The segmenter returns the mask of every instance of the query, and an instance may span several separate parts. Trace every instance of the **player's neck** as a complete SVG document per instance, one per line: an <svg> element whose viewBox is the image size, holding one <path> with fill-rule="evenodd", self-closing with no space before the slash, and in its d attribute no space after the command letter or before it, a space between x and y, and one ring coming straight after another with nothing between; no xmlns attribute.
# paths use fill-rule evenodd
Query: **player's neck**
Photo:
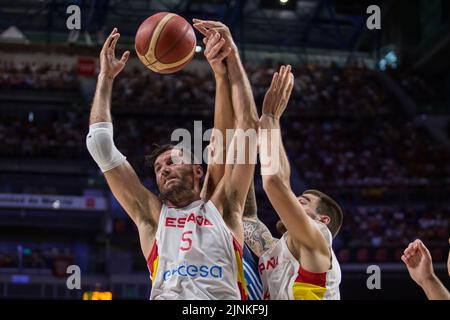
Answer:
<svg viewBox="0 0 450 320"><path fill-rule="evenodd" d="M185 199L181 199L174 202L170 201L168 201L168 205L177 208L181 208L185 207L189 205L193 202L201 199L199 194L198 194L194 196L195 197Z"/></svg>

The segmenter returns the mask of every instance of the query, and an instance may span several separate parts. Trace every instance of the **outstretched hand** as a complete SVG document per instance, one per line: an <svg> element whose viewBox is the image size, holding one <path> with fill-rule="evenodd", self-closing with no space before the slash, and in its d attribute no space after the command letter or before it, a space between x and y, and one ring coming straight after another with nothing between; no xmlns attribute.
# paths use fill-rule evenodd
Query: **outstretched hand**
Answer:
<svg viewBox="0 0 450 320"><path fill-rule="evenodd" d="M401 258L401 259L405 264L411 277L418 285L422 287L426 281L430 279L434 276L434 272L432 264L432 259L429 250L425 246L421 240L418 239L413 242L409 244Z"/></svg>
<svg viewBox="0 0 450 320"><path fill-rule="evenodd" d="M114 28L113 30L106 40L101 51L100 56L100 74L113 79L122 71L130 55L130 51L125 51L122 56L120 60L115 57L115 47L120 35L117 31L117 28Z"/></svg>
<svg viewBox="0 0 450 320"><path fill-rule="evenodd" d="M294 85L294 78L291 72L291 65L285 66L284 65L280 67L279 72L275 72L270 86L265 96L263 103L263 115L268 115L273 117L279 119L282 114L286 108L288 102Z"/></svg>
<svg viewBox="0 0 450 320"><path fill-rule="evenodd" d="M232 51L231 47L226 46L226 40L221 36L219 32L215 31L208 31L206 36L203 40L205 45L205 49L204 54L207 60L214 72L215 76L221 76L225 75L227 71L226 66L224 60Z"/></svg>
<svg viewBox="0 0 450 320"><path fill-rule="evenodd" d="M215 31L219 33L225 40L226 47L230 47L232 52L237 52L237 47L232 37L230 29L224 24L218 21L211 21L207 20L193 19L194 25L193 23L194 28L204 35L207 38L210 31Z"/></svg>

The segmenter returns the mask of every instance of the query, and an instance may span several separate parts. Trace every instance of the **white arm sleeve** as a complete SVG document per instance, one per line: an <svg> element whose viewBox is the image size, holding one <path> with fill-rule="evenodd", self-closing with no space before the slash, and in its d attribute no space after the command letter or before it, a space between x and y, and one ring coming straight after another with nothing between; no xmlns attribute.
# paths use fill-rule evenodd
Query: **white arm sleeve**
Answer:
<svg viewBox="0 0 450 320"><path fill-rule="evenodd" d="M86 145L88 150L92 157L100 168L102 172L108 171L120 165L126 160L125 156L121 154L114 144L113 137L113 127L111 122L98 122L90 125L88 134L86 138Z"/></svg>

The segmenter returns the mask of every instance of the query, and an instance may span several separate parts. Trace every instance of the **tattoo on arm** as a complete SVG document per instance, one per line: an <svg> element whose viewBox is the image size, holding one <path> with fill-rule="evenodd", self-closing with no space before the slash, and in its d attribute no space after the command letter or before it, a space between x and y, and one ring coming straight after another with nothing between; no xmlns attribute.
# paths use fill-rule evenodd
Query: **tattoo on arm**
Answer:
<svg viewBox="0 0 450 320"><path fill-rule="evenodd" d="M256 219L248 220L250 219L243 219L244 232L245 242L258 257L259 257L266 251L272 248L276 243L277 239L272 236L269 230L260 220Z"/></svg>

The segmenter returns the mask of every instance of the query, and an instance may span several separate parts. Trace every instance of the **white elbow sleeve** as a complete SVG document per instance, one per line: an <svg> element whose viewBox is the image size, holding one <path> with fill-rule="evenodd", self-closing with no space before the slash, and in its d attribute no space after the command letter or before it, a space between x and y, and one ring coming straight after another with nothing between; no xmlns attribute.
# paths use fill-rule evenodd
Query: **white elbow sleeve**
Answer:
<svg viewBox="0 0 450 320"><path fill-rule="evenodd" d="M118 166L124 162L126 158L125 156L121 154L114 144L113 137L113 128L112 123L106 122L101 122L90 125L88 134L86 138L86 142L87 148L92 157L103 172L110 170Z"/></svg>

